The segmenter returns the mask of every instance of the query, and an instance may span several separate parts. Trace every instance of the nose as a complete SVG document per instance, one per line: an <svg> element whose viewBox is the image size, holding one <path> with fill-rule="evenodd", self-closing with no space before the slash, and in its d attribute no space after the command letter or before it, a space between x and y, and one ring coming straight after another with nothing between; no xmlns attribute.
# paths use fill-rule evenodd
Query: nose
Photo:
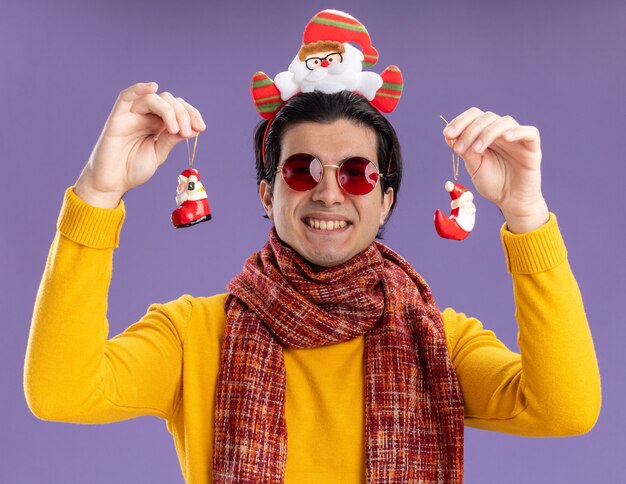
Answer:
<svg viewBox="0 0 626 484"><path fill-rule="evenodd" d="M343 203L345 195L338 183L337 177L336 175L338 167L331 165L326 165L324 168L324 172L321 180L312 190L312 197L314 201L323 203L327 207L331 207L335 205Z"/></svg>
<svg viewBox="0 0 626 484"><path fill-rule="evenodd" d="M328 67L329 65L329 64L328 60L324 59L325 60L322 60L321 66L324 67Z"/></svg>

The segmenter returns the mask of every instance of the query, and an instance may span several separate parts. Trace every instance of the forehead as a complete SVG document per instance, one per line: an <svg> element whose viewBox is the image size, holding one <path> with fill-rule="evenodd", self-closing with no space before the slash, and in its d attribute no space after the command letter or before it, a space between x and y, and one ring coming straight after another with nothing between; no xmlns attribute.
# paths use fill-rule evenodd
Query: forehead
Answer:
<svg viewBox="0 0 626 484"><path fill-rule="evenodd" d="M304 152L312 154L327 163L334 162L353 156L361 156L377 162L377 136L371 127L348 120L341 119L328 123L305 122L297 124L289 128L283 133L281 145L281 161L294 154Z"/></svg>

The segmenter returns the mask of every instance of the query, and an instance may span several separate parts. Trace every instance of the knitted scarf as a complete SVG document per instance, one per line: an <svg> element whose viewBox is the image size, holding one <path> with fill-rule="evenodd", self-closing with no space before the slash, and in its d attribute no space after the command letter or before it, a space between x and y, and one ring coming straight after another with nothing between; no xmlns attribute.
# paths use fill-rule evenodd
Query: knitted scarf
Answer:
<svg viewBox="0 0 626 484"><path fill-rule="evenodd" d="M283 244L272 228L268 244L248 259L242 272L228 284L230 295L226 301L227 322L223 344L215 413L214 480L218 483L283 483L287 453L287 432L284 411L286 379L282 347L309 348L339 343L364 334L366 479L368 483L461 483L463 478L463 406L460 388L448 354L441 316L427 285L411 265L389 248L376 241L364 251L343 264L317 272L294 250Z"/></svg>

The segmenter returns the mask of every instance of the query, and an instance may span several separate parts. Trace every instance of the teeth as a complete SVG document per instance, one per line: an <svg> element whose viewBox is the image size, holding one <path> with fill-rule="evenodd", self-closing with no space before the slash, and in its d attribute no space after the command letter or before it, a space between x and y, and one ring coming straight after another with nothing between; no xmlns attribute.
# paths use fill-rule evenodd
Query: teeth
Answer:
<svg viewBox="0 0 626 484"><path fill-rule="evenodd" d="M347 221L338 221L340 220L330 221L313 219L309 218L308 221L309 227L322 230L335 230L343 228L347 225Z"/></svg>

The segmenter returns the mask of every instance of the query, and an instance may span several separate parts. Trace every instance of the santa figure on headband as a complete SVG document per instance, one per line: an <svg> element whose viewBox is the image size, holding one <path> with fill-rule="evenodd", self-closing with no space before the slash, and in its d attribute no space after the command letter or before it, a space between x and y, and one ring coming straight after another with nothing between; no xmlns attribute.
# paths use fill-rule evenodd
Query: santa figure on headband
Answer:
<svg viewBox="0 0 626 484"><path fill-rule="evenodd" d="M313 17L304 30L303 43L298 53L285 72L277 74L273 82L264 72L257 72L252 78L252 96L259 114L268 119L272 117L284 102L300 92L309 92L318 91L326 93L333 93L345 90L359 93L369 100L380 111L388 113L395 109L402 91L402 76L399 69L394 66L387 67L382 75L372 72L363 72L363 67L374 65L378 59L378 52L373 46L366 28L355 18L343 12L332 10L324 10ZM351 44L359 45L361 51Z"/></svg>

